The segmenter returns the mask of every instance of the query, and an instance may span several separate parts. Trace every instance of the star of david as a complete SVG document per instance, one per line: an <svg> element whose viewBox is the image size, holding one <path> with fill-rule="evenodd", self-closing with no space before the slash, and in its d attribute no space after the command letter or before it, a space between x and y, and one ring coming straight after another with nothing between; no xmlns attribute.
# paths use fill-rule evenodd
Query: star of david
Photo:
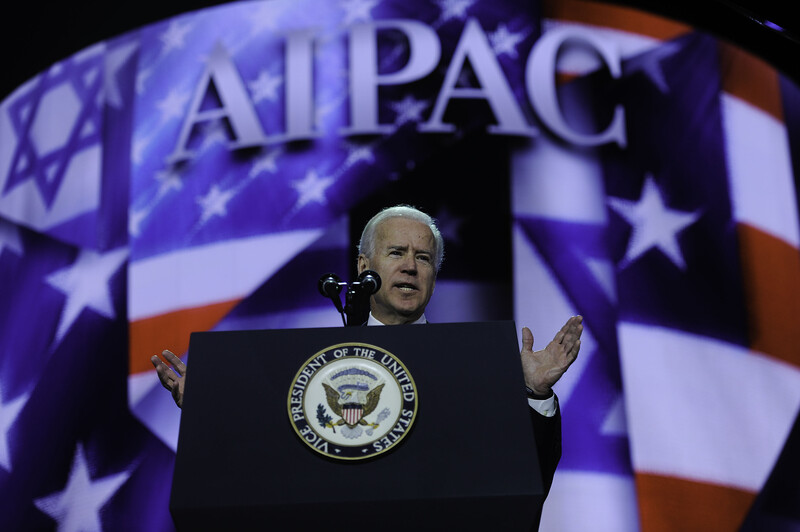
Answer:
<svg viewBox="0 0 800 532"><path fill-rule="evenodd" d="M100 143L102 130L102 115L99 94L103 85L103 54L97 53L78 59L71 59L57 65L39 76L33 87L9 106L9 118L18 141L13 156L3 195L27 181L33 180L44 203L48 208L52 206L73 157L89 147Z"/></svg>

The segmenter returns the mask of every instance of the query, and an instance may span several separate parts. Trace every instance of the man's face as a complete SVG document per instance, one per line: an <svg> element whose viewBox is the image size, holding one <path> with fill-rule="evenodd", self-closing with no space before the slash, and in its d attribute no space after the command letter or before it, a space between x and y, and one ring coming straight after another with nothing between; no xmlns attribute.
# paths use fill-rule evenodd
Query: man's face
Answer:
<svg viewBox="0 0 800 532"><path fill-rule="evenodd" d="M434 260L435 239L429 227L424 223L407 218L395 217L384 221L377 227L373 257L369 258L362 254L358 258L358 273L370 268L378 273L382 280L381 289L371 297L371 311L374 317L383 323L389 325L413 322L422 315L434 290L436 275Z"/></svg>

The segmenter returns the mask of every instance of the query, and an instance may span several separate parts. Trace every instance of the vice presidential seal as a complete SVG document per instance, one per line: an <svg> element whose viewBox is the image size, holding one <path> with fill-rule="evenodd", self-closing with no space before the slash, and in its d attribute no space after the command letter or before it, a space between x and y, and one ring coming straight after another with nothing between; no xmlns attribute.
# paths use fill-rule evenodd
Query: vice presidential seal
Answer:
<svg viewBox="0 0 800 532"><path fill-rule="evenodd" d="M341 460L357 460L375 456L392 448L406 436L416 417L418 396L415 384L405 365L391 353L377 346L361 343L345 343L326 348L309 358L296 374L289 391L288 412L295 431L306 444L319 453Z"/></svg>

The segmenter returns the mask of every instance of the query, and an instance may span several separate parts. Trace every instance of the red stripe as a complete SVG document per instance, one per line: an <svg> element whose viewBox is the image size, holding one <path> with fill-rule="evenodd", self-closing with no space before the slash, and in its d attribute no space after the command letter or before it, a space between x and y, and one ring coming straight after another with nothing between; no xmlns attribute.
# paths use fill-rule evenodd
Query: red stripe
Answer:
<svg viewBox="0 0 800 532"><path fill-rule="evenodd" d="M590 1L574 0L544 0L542 4L542 13L545 18L579 23L610 28L667 41L691 31L691 26L637 10Z"/></svg>
<svg viewBox="0 0 800 532"><path fill-rule="evenodd" d="M720 69L722 81L722 87L724 91L743 100L769 114L783 122L783 113L778 73L773 67L755 56L733 45L719 41L718 46L720 57Z"/></svg>
<svg viewBox="0 0 800 532"><path fill-rule="evenodd" d="M751 348L800 367L800 328L797 323L800 312L800 251L782 240L751 226L739 224L738 229L745 293L748 310Z"/></svg>
<svg viewBox="0 0 800 532"><path fill-rule="evenodd" d="M161 353L163 349L168 349L179 355L185 353L188 349L191 332L210 330L242 300L238 299L221 303L194 308L181 310L132 322L129 326L129 374L135 374L154 369L149 359L152 355Z"/></svg>
<svg viewBox="0 0 800 532"><path fill-rule="evenodd" d="M652 474L636 473L636 483L639 502L641 532L710 532L733 532L738 530L751 506L755 498L755 494L729 487Z"/></svg>

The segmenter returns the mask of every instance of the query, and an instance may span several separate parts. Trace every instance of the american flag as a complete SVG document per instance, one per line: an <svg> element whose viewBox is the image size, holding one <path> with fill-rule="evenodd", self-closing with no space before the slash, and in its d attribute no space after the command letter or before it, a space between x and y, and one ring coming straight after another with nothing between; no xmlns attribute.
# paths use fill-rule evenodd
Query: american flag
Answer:
<svg viewBox="0 0 800 532"><path fill-rule="evenodd" d="M580 358L559 386L564 416L564 455L543 515L542 530L684 530L797 529L797 483L781 465L797 473L797 456L787 438L800 406L800 360L794 347L798 332L791 322L798 308L798 233L797 196L792 166L794 128L790 120L798 90L753 56L682 25L617 8L596 9L580 2L546 2L544 32L572 26L616 44L623 52L622 77L610 83L590 57L565 57L561 67L563 98L594 102L580 119L593 125L609 119L602 98L625 104L628 145L578 153L553 141L516 154L513 166L516 317L542 331L555 326L555 316L569 311L583 313L588 329ZM527 292L551 305L529 305L521 296Z"/></svg>
<svg viewBox="0 0 800 532"><path fill-rule="evenodd" d="M427 316L434 322L507 319L532 327L541 348L571 313L585 315L582 354L558 386L564 426L564 455L543 515L542 530L797 530L798 440L800 267L795 165L800 139L800 91L762 61L689 27L635 11L570 0L547 0L540 5L510 1L276 0L231 4L174 17L92 46L37 74L0 105L0 530L172 530L168 504L180 412L158 383L148 358L166 347L185 356L191 331L342 325L331 304L316 292L316 279L328 270L352 277L359 229L380 207L409 202L436 216L446 240L446 257ZM186 142L193 154L177 164L170 161L212 55L223 50L234 66L266 136L277 135L286 127L287 66L283 52L286 34L314 30L314 139L230 150L231 124L212 119L193 128ZM387 132L362 138L342 135L349 120L347 31L354 24L393 19L415 19L437 32L443 57L431 75L413 83L380 88L378 115ZM623 75L612 80L589 54L568 52L559 60L560 99L571 120L594 129L608 122L611 104L625 105L627 145L582 149L556 138L540 124L527 102L525 60L541 35L569 26L619 49ZM429 118L459 37L470 20L477 21L525 116L543 131L534 139L486 134L494 112L486 102L455 101L445 116L457 126L451 134L422 133L418 126ZM390 32L377 48L380 72L395 72L409 59L408 43ZM219 104L214 89L199 95L202 110ZM467 63L459 87L480 83Z"/></svg>

